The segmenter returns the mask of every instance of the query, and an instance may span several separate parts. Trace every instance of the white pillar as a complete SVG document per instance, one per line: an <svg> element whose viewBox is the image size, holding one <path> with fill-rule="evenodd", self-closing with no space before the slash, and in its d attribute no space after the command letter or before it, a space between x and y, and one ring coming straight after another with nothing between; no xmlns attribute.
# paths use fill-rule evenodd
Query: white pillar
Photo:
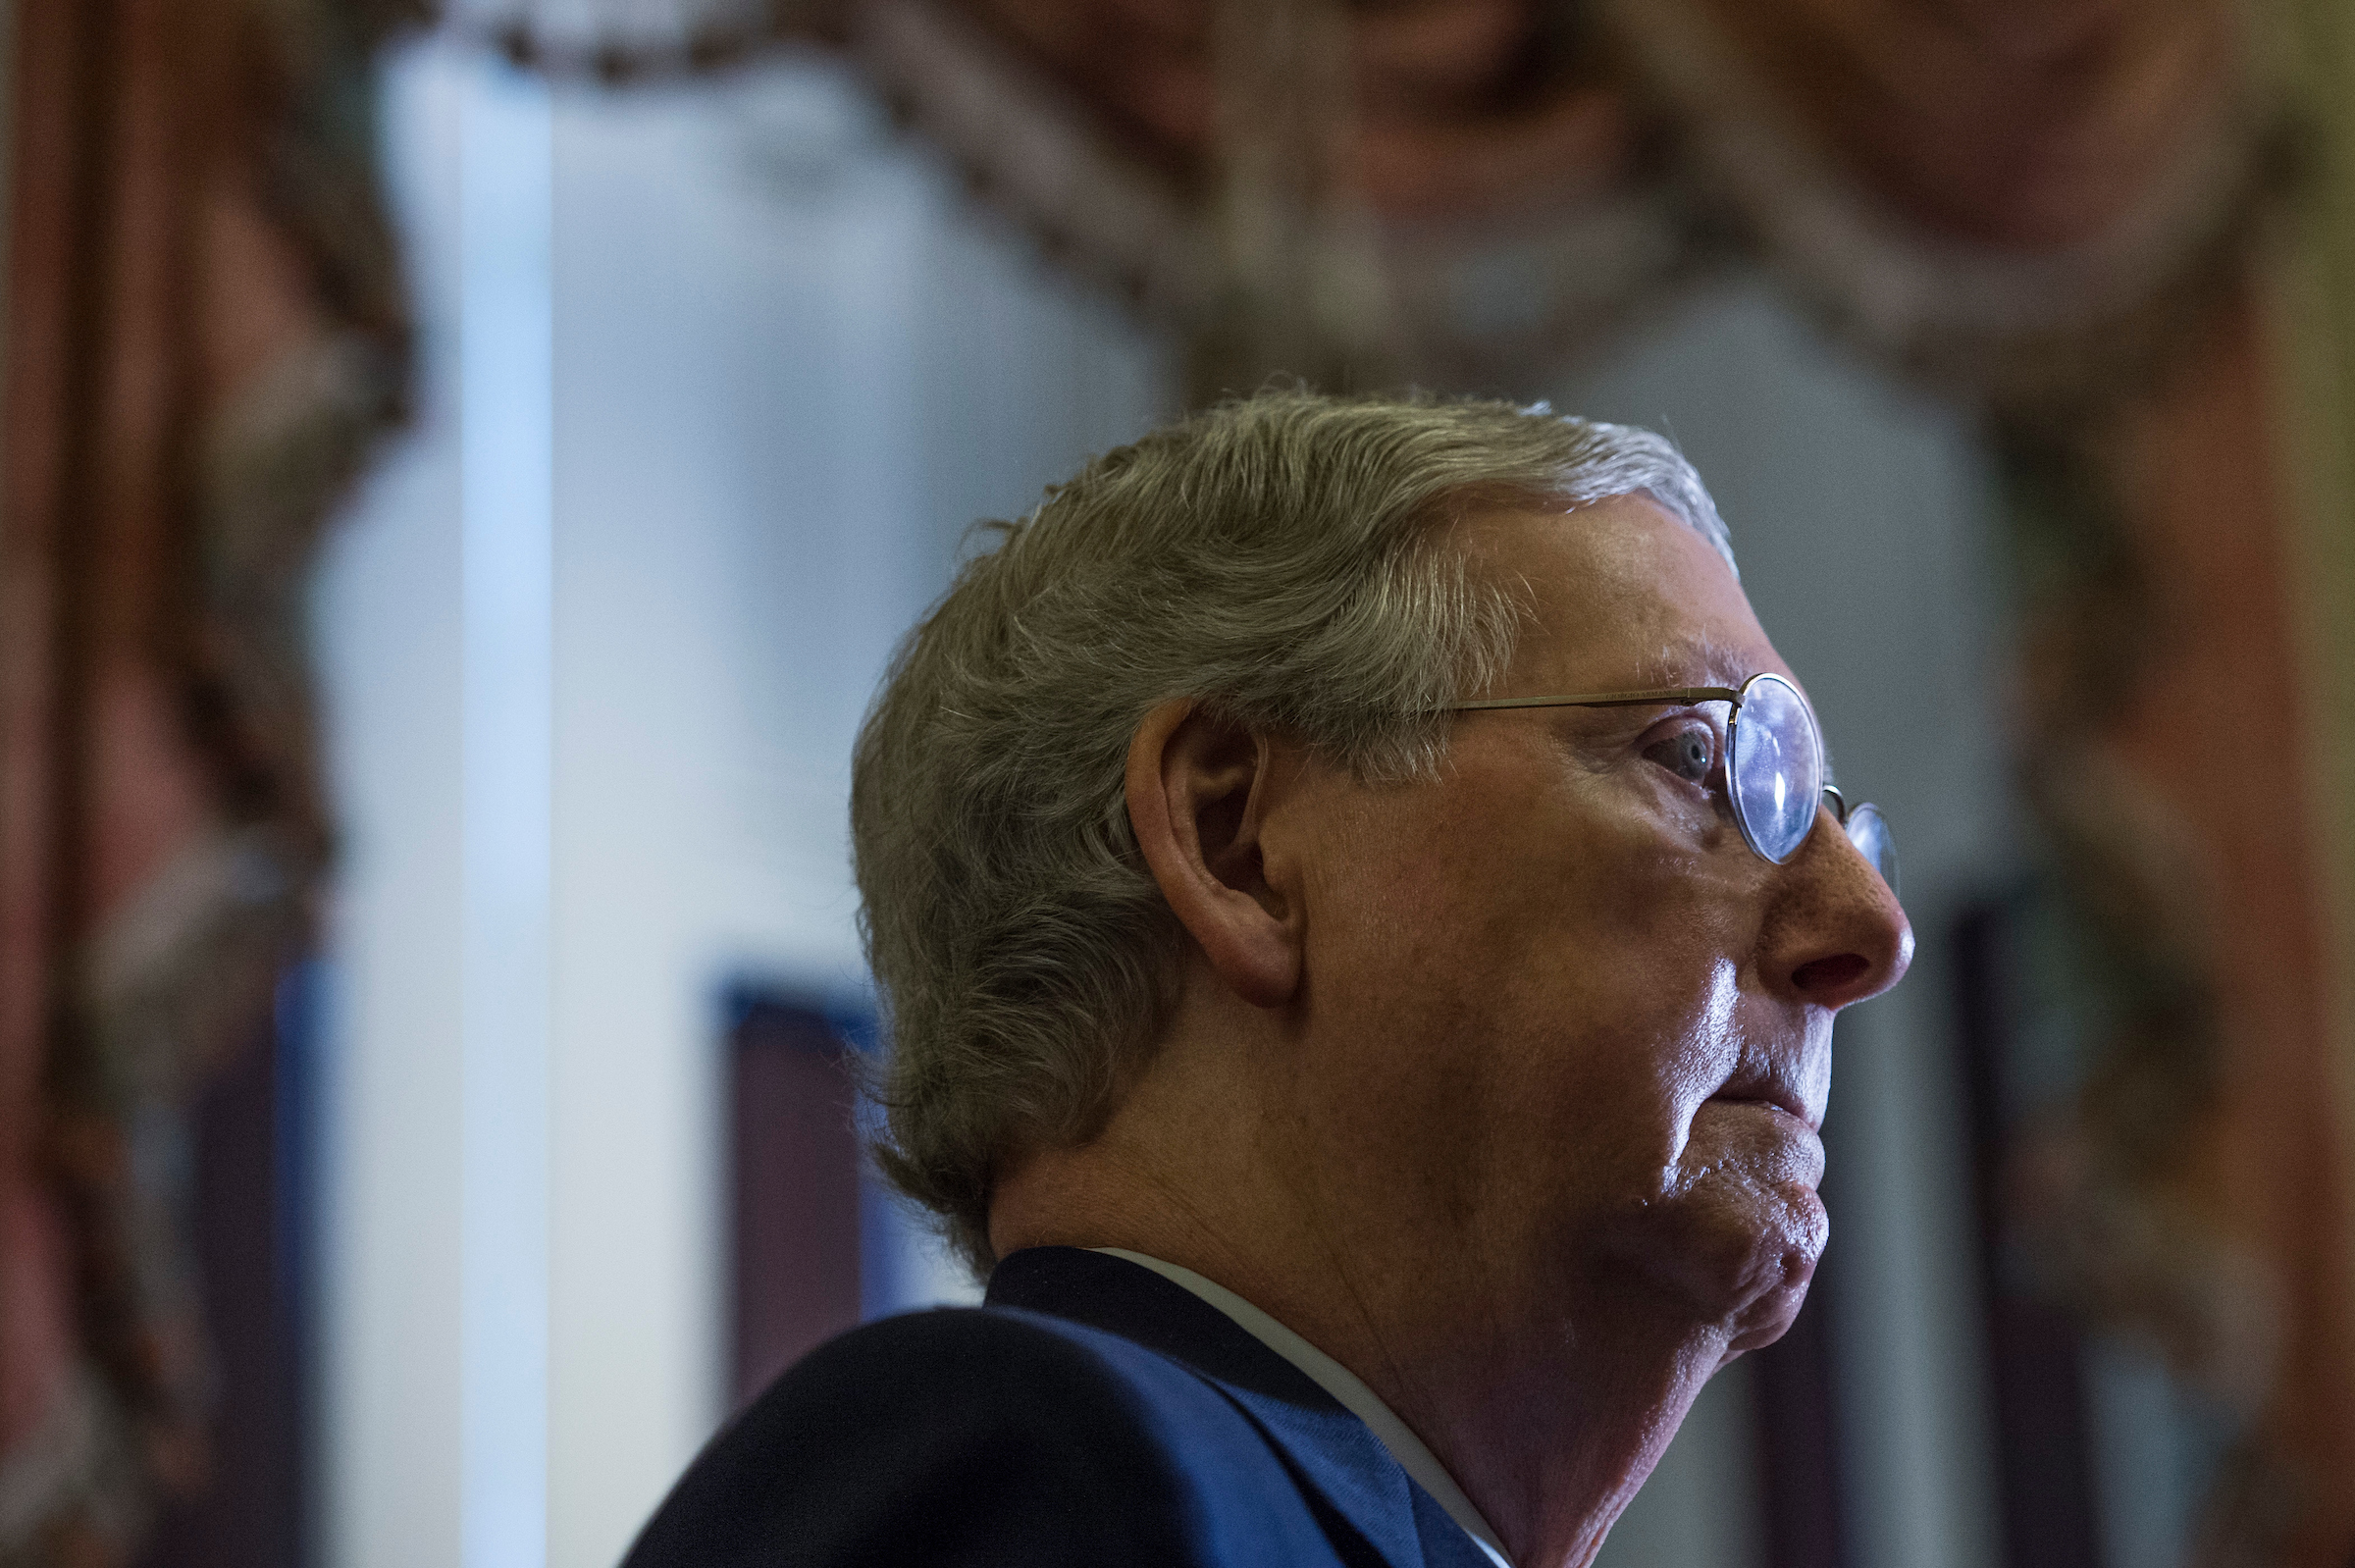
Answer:
<svg viewBox="0 0 2355 1568"><path fill-rule="evenodd" d="M462 531L463 762L461 1362L462 1568L543 1568L548 1542L550 933L552 693L550 122L546 86L485 58L473 68L462 115L459 390Z"/></svg>

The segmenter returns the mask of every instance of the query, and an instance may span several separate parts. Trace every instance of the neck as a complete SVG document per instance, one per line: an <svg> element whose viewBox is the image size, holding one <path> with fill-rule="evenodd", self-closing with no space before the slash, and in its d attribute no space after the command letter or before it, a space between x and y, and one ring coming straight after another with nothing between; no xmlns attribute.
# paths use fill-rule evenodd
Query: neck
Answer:
<svg viewBox="0 0 2355 1568"><path fill-rule="evenodd" d="M1509 1279L1471 1226L1446 1226L1403 1194L1397 1204L1365 1202L1374 1172L1356 1172L1280 1109L1287 1101L1254 1068L1280 1055L1224 1039L1197 1043L1178 1033L1165 1044L1101 1134L1081 1146L1036 1152L997 1183L990 1232L1000 1254L1037 1245L1125 1248L1188 1268L1248 1300L1357 1375L1430 1448L1501 1537L1519 1568L1585 1568L1724 1353L1724 1342L1659 1303L1575 1289L1577 1278L1622 1293L1621 1271L1583 1268L1542 1284Z"/></svg>

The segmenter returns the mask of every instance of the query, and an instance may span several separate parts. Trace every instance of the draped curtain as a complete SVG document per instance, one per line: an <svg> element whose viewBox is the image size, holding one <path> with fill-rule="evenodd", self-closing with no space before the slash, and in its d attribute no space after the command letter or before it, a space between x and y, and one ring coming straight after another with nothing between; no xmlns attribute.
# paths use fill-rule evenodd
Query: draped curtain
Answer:
<svg viewBox="0 0 2355 1568"><path fill-rule="evenodd" d="M2355 1321L2347 815L2355 795L2340 659L2352 593L2342 368L2355 341L2355 132L2340 100L2355 42L2326 0L2271 11L2210 0L445 0L441 23L554 76L608 81L708 72L781 41L848 53L901 117L1066 265L1181 336L1193 400L1288 372L1327 386L1495 389L1607 343L1720 266L1762 265L1834 335L1984 417L2001 472L2020 599L2019 778L2101 1038L2086 1081L2022 1142L2011 1200L2048 1286L2095 1321L2145 1334L2235 1414L2235 1452L2203 1515L2203 1562L2342 1565L2355 1545ZM0 573L0 1562L119 1561L150 1501L200 1473L202 1333L187 1311L168 1160L145 1159L197 1076L251 1025L277 967L305 942L330 855L295 606L310 549L374 435L398 415L405 360L400 287L372 183L369 50L414 16L396 0L19 0L6 302L9 411Z"/></svg>
<svg viewBox="0 0 2355 1568"><path fill-rule="evenodd" d="M321 795L306 668L304 571L327 511L401 400L405 351L401 284L375 191L367 73L371 45L393 18L361 6L136 0L19 0L15 13L6 301L7 415L0 521L0 1564L118 1562L159 1499L201 1484L209 1367L186 1264L180 1116L201 1076L263 1027L280 969L306 945L334 833Z"/></svg>
<svg viewBox="0 0 2355 1568"><path fill-rule="evenodd" d="M1036 228L1074 268L1117 285L1192 336L1220 340L1228 355L1196 373L1198 395L1313 358L1369 380L1492 381L1588 343L1718 260L1761 256L1837 330L1942 386L2007 401L2094 395L2141 373L2245 247L2252 215L2282 177L2291 122L2235 6L2207 0L2119 6L2099 0L1429 0L1378 5L1303 0L447 0L450 23L553 73L616 79L698 69L781 34L847 47L910 123L952 152L986 197Z"/></svg>

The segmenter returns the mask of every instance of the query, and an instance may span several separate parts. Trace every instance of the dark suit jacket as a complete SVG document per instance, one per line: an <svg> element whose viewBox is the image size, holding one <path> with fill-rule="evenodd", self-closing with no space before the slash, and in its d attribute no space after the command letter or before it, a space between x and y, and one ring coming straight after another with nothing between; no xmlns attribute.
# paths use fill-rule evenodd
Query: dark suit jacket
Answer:
<svg viewBox="0 0 2355 1568"><path fill-rule="evenodd" d="M878 1322L832 1340L788 1371L706 1448L642 1533L624 1568L845 1568L904 1564L1224 1568L1489 1568L1488 1559L1353 1414L1221 1312L1154 1272L1110 1256L1064 1247L1016 1252L995 1270L983 1308L935 1310Z"/></svg>

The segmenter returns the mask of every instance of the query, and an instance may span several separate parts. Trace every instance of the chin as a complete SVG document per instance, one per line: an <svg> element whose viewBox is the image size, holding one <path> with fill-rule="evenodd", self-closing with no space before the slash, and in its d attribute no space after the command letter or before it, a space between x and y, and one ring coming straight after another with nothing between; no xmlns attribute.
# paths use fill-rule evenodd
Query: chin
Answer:
<svg viewBox="0 0 2355 1568"><path fill-rule="evenodd" d="M1828 1218L1811 1182L1752 1183L1718 1171L1678 1191L1641 1204L1611 1228L1609 1250L1616 1265L1631 1266L1629 1284L1649 1298L1649 1311L1673 1313L1695 1332L1721 1335L1731 1356L1769 1344L1782 1336L1798 1314L1828 1236Z"/></svg>
<svg viewBox="0 0 2355 1568"><path fill-rule="evenodd" d="M1812 1273L1812 1263L1807 1268L1808 1278L1771 1289L1738 1314L1738 1321L1730 1326L1723 1362L1729 1362L1739 1355L1773 1344L1789 1331L1804 1306Z"/></svg>

